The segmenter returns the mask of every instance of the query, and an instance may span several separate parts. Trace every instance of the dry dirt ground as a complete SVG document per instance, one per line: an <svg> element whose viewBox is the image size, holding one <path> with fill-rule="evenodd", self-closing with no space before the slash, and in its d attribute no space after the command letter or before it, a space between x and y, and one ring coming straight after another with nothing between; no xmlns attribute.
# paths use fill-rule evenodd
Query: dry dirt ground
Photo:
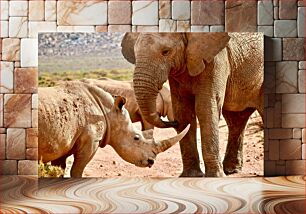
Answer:
<svg viewBox="0 0 306 214"><path fill-rule="evenodd" d="M179 143L177 144L165 152L158 155L154 165L150 168L140 168L122 160L118 154L109 145L104 148L99 148L94 157L86 167L83 174L83 177L116 177L120 176L127 177L178 177L182 170L182 166ZM263 176L263 159L264 157L262 120L256 111L251 117L248 123L247 129L245 133L244 144L244 164L241 172L228 176L230 177L242 177ZM219 124L220 132L220 154L223 161L227 142L227 136L228 130L224 119L222 118ZM155 128L154 133L155 138L160 139L171 136L173 136L177 133L172 129L161 129ZM199 127L197 136L198 140L198 149L200 146L200 140ZM201 166L204 173L204 163L200 154L201 162ZM72 158L67 161L71 166ZM69 168L65 174L69 176Z"/></svg>

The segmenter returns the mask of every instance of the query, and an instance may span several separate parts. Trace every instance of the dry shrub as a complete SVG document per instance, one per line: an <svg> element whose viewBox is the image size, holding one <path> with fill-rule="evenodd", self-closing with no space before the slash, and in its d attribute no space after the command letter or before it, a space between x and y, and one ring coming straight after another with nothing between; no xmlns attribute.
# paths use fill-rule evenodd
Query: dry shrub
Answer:
<svg viewBox="0 0 306 214"><path fill-rule="evenodd" d="M64 171L61 167L57 166L54 166L50 164L52 163L47 163L45 164L40 160L38 168L38 177L40 178L44 178L48 177L50 178L63 177L64 175Z"/></svg>

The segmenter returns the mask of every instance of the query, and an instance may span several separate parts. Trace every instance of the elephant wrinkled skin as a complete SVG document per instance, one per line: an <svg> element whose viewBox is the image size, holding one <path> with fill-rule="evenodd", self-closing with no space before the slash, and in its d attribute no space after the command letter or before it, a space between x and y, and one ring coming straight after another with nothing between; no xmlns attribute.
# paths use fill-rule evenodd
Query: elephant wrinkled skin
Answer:
<svg viewBox="0 0 306 214"><path fill-rule="evenodd" d="M108 144L113 147L118 154L126 161L141 167L152 167L157 154L166 150L183 138L188 131L189 126L181 133L171 138L156 142L153 138L153 130L141 131L134 128L127 111L124 107L126 101L124 97L119 96L114 99L111 95L98 87L77 81L71 81L55 87L38 89L39 99L39 116L38 120L39 130L38 136L39 142L38 156L44 162L50 162L54 165L58 165L65 169L65 164L66 158L72 154L74 155L74 160L71 171L71 177L81 177L84 169L87 164L92 158L99 147L103 147Z"/></svg>
<svg viewBox="0 0 306 214"><path fill-rule="evenodd" d="M140 121L142 125L142 130L147 130L152 129L155 127L144 119L142 114L137 103L133 88L133 84L132 81L121 81L105 78L97 80L95 79L84 79L80 81L90 84L94 84L96 86L113 95L117 95L125 97L127 100L125 107L128 111L132 122L136 122ZM171 95L169 89L164 86L159 92L156 101L156 110L159 114L159 115L164 117L167 116L168 120L174 120L171 99Z"/></svg>
<svg viewBox="0 0 306 214"><path fill-rule="evenodd" d="M183 171L181 176L203 176L200 166L196 142L196 117L200 124L202 152L205 166L205 176L210 177L224 176L224 172L228 174L236 172L242 168L242 150L244 131L249 117L256 109L263 117L263 35L259 33L219 33L126 33L121 43L123 56L130 62L136 65L133 80L135 93L138 104L145 119L150 123L158 127L175 127L177 131L181 131L187 124L191 124L190 130L180 143L183 165ZM158 91L167 79L169 80L173 110L175 121L163 121L156 112L155 101ZM222 113L229 128L228 143L222 167L219 152L219 135L218 123Z"/></svg>

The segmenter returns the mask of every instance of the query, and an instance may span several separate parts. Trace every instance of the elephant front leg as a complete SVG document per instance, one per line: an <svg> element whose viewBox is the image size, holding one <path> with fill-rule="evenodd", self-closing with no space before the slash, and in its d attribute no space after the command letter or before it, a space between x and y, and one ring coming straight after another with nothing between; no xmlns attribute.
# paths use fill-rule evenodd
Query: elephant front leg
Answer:
<svg viewBox="0 0 306 214"><path fill-rule="evenodd" d="M179 125L176 131L180 132L190 123L190 128L188 133L185 136L180 142L180 147L182 159L183 167L183 171L179 177L203 177L204 175L200 168L199 154L198 151L197 146L196 131L197 127L194 106L194 97L180 97L172 94L172 102L175 120L177 120Z"/></svg>
<svg viewBox="0 0 306 214"><path fill-rule="evenodd" d="M207 99L208 95L204 97L198 97L196 101L196 112L199 120L201 133L201 137L202 153L204 161L205 169L205 177L221 177L225 176L221 162L220 158L219 149L219 127L218 127L222 104L220 99Z"/></svg>
<svg viewBox="0 0 306 214"><path fill-rule="evenodd" d="M227 145L225 157L223 163L224 172L227 174L237 173L242 168L243 160L243 145L244 131L248 120L250 116L255 110L254 108L247 108L247 109L241 112L235 112L223 110L222 112L225 119L227 123L229 131L228 138L228 143Z"/></svg>

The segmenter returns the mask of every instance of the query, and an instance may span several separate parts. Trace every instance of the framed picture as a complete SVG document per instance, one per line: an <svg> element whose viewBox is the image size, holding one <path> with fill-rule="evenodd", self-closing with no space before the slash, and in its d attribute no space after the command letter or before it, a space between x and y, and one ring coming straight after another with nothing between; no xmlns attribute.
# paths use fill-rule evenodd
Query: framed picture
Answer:
<svg viewBox="0 0 306 214"><path fill-rule="evenodd" d="M56 176L73 177L154 177L203 176L206 171L213 177L218 177L226 174L237 177L263 176L263 125L261 117L263 110L263 37L262 33L75 33L45 33L39 35L39 109L38 113L39 123L39 171L42 177ZM174 128L180 133L189 123L190 127L186 137L182 139L180 144L175 144L161 150L155 146L162 142L167 142L177 134ZM216 156L216 170L211 166L210 155ZM149 114L157 116L153 120Z"/></svg>

